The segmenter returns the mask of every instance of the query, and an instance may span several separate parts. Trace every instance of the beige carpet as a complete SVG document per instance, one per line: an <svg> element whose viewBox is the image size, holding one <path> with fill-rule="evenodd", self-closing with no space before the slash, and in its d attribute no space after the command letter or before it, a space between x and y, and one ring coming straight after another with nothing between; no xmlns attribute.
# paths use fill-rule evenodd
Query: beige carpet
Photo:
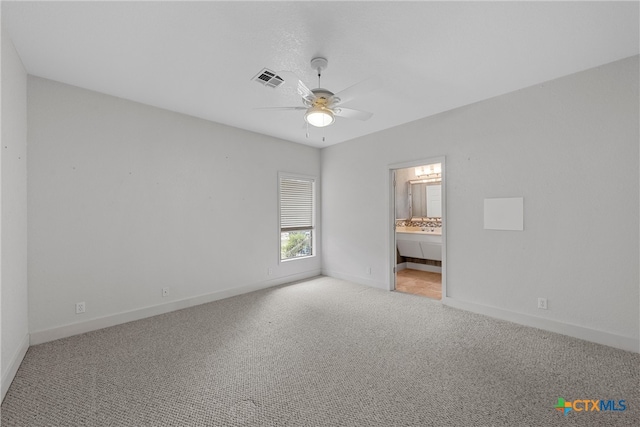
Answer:
<svg viewBox="0 0 640 427"><path fill-rule="evenodd" d="M2 426L468 426L640 426L640 355L444 307L437 301L394 292L386 292L322 276L305 282L264 290L49 343L31 347L2 405ZM627 411L571 412L566 416L553 408L558 398L626 400Z"/></svg>

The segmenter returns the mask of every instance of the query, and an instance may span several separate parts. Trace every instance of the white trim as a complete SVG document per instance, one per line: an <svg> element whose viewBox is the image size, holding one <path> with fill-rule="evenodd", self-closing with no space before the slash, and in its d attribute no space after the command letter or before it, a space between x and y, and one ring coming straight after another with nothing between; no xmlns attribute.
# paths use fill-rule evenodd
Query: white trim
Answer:
<svg viewBox="0 0 640 427"><path fill-rule="evenodd" d="M406 262L405 269L409 269L424 271L428 272L441 273L443 269L439 266L422 264L418 263L410 262Z"/></svg>
<svg viewBox="0 0 640 427"><path fill-rule="evenodd" d="M29 347L30 339L29 334L26 334L20 344L16 350L9 363L6 371L2 374L1 383L1 397L0 401L4 400L4 398L24 358Z"/></svg>
<svg viewBox="0 0 640 427"><path fill-rule="evenodd" d="M389 190L388 198L389 202L388 217L388 227L390 227L388 248L389 252L390 267L389 272L389 280L386 288L390 291L394 291L396 287L397 270L393 271L396 266L397 260L396 213L396 185L397 173L396 175L397 168L395 169L389 166Z"/></svg>
<svg viewBox="0 0 640 427"><path fill-rule="evenodd" d="M93 319L83 322L37 331L31 333L31 345L38 344L109 327L182 309L215 301L255 291L320 275L320 269L281 277L266 281L238 287L226 289L203 295L170 302L165 304L147 307Z"/></svg>
<svg viewBox="0 0 640 427"><path fill-rule="evenodd" d="M514 312L498 308L465 301L462 301L447 297L443 297L442 303L447 306L472 312L519 324L561 334L591 342L637 353L640 353L640 340L636 338L626 337L603 331L588 328L581 326L570 324L521 313Z"/></svg>
<svg viewBox="0 0 640 427"><path fill-rule="evenodd" d="M441 263L442 285L442 291L443 299L447 294L447 197L446 180L447 182L446 163L446 156L442 155L429 158L389 164L387 166L389 173L389 184L387 198L389 200L388 221L390 228L388 241L390 268L389 280L386 285L386 289L391 290L395 290L395 280L396 276L392 269L397 263L396 250L395 215L395 198L394 171L428 164L441 163L441 182L442 194L441 198L442 208L442 259Z"/></svg>
<svg viewBox="0 0 640 427"><path fill-rule="evenodd" d="M441 163L440 160L445 158L445 156L436 156L432 157L420 159L390 164L388 166L389 169L394 170L402 169L413 168L424 165L437 163Z"/></svg>

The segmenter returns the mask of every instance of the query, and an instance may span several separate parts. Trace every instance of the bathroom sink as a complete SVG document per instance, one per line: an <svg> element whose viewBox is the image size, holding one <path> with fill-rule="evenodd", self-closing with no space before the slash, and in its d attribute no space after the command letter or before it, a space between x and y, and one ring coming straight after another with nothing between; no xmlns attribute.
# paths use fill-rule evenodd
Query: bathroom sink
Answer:
<svg viewBox="0 0 640 427"><path fill-rule="evenodd" d="M408 226L402 227L398 226L395 231L398 233L407 233L424 234L441 235L441 228L437 227L412 227Z"/></svg>

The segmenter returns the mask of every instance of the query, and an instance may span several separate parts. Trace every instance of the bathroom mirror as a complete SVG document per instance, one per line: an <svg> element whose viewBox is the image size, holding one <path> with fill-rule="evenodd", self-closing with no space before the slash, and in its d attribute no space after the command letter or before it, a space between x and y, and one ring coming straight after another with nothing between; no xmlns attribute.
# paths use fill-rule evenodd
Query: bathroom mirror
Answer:
<svg viewBox="0 0 640 427"><path fill-rule="evenodd" d="M412 218L416 217L421 218L427 217L432 218L441 218L442 214L441 199L441 182L428 182L410 181L409 186L410 215Z"/></svg>

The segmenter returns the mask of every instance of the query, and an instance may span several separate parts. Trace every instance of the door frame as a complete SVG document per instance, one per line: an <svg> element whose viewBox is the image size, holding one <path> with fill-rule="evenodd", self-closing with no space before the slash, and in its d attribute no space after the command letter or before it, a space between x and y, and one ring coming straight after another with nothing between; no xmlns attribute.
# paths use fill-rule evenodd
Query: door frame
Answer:
<svg viewBox="0 0 640 427"><path fill-rule="evenodd" d="M389 188L389 208L388 212L389 248L389 276L388 289L391 291L395 290L396 282L397 253L397 248L395 228L396 221L395 214L396 201L395 172L400 169L405 169L430 164L441 163L441 173L442 179L441 183L442 193L441 197L442 203L442 265L441 269L442 275L442 297L441 302L448 297L446 284L447 258L447 241L446 237L447 231L447 205L446 201L447 197L446 182L446 156L437 156L404 162L388 164Z"/></svg>

